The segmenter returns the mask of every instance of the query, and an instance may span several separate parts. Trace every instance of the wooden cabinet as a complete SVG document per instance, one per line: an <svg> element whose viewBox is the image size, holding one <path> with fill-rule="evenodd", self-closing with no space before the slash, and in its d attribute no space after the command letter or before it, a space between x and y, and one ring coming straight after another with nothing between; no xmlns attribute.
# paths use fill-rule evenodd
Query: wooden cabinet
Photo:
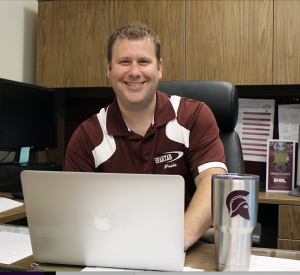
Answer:
<svg viewBox="0 0 300 275"><path fill-rule="evenodd" d="M274 0L274 79L273 84L300 84L300 37L299 33L300 25L300 1L288 0Z"/></svg>
<svg viewBox="0 0 300 275"><path fill-rule="evenodd" d="M255 1L249 0L241 1L237 0L233 1L205 1L201 0L197 1L187 1L186 36L186 79L189 80L199 79L220 80L228 81L238 85L272 84L272 68L273 38L273 1Z"/></svg>
<svg viewBox="0 0 300 275"><path fill-rule="evenodd" d="M105 60L106 20L106 0L101 1L54 1L40 2L38 8L38 27L37 50L37 75L36 84L49 87L73 87L96 86L105 86L106 82L105 71L106 71Z"/></svg>
<svg viewBox="0 0 300 275"><path fill-rule="evenodd" d="M188 0L163 0L159 1L149 0L124 1L120 0L70 1L39 1L38 41L37 84L54 87L68 87L103 86L107 85L105 62L105 48L106 40L113 30L121 26L138 20L152 28L160 36L162 47L162 55L164 62L163 80L185 80L200 79L223 80L232 82L237 85L298 84L300 76L300 44L298 32L300 25L300 1L288 0L230 0L226 1Z"/></svg>
<svg viewBox="0 0 300 275"><path fill-rule="evenodd" d="M163 80L181 80L204 79L229 81L239 85L299 84L300 75L300 44L298 32L300 25L300 1L288 0L230 0L226 1L188 0L144 0L126 1L118 0L72 1L39 1L37 68L37 84L54 87L70 87L103 86L107 85L105 61L106 47L106 40L113 30L121 26L138 20L152 28L160 36L162 47L162 55L164 62Z"/></svg>
<svg viewBox="0 0 300 275"><path fill-rule="evenodd" d="M279 249L294 250L300 250L300 206L286 205L279 205L279 209L278 232L278 245L277 245Z"/></svg>

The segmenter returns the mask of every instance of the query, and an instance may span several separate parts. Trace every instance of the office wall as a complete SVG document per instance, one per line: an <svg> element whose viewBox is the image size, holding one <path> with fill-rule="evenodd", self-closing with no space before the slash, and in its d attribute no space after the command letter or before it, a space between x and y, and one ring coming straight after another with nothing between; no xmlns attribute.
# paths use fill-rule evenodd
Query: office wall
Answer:
<svg viewBox="0 0 300 275"><path fill-rule="evenodd" d="M0 67L0 77L13 80L34 84L35 84L36 74L36 52L37 30L37 25L38 3L36 0L24 0L22 1L6 0L4 1L0 1Z"/></svg>
<svg viewBox="0 0 300 275"><path fill-rule="evenodd" d="M23 0L19 1L11 0L0 0L0 78L3 78L28 83L35 84L36 80L36 52L37 30L38 2L35 0ZM8 153L0 151L0 152L0 162ZM9 161L15 156L11 154L4 160Z"/></svg>

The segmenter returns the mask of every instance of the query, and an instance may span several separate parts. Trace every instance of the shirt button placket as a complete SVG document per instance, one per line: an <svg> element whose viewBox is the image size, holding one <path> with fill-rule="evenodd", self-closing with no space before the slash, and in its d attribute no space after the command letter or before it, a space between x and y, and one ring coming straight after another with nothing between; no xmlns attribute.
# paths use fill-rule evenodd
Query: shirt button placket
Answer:
<svg viewBox="0 0 300 275"><path fill-rule="evenodd" d="M150 146L149 148L149 139L144 139L141 145L141 154L143 166L143 169L144 173L153 173L153 168L152 154L149 150Z"/></svg>

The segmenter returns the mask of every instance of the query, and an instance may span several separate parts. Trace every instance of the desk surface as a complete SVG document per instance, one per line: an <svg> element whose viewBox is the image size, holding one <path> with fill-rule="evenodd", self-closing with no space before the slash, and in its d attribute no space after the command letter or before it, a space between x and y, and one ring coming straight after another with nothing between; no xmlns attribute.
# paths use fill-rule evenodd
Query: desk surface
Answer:
<svg viewBox="0 0 300 275"><path fill-rule="evenodd" d="M260 190L259 193L259 203L271 204L290 205L300 205L300 197L297 197L289 195L289 193L285 193L269 192L265 192L264 190Z"/></svg>
<svg viewBox="0 0 300 275"><path fill-rule="evenodd" d="M26 213L25 206L23 205L18 207L17 207L7 211L1 212L0 213L0 223L6 223L20 219L24 218L26 217ZM0 196L1 195L5 197L12 198L11 193L7 192L0 192ZM17 199L17 201L23 202L25 201L21 200Z"/></svg>
<svg viewBox="0 0 300 275"><path fill-rule="evenodd" d="M185 262L185 266L199 269L203 269L206 271L216 271L215 254L215 245L203 242L198 242L190 248L187 252ZM272 249L256 248L252 248L252 255L275 257L289 259L300 260L300 252L294 251ZM49 271L80 271L85 267L79 266L56 265L52 264L40 264L39 267L40 270ZM10 265L0 264L3 266L18 268L24 268L31 269L30 264L35 262L32 256L31 256Z"/></svg>
<svg viewBox="0 0 300 275"><path fill-rule="evenodd" d="M215 254L215 245L199 241L189 249L186 255L185 266L199 269L203 269L206 271L216 271ZM300 252L296 251L282 250L275 249L257 248L252 248L251 254L254 255L260 256L275 257L289 259L300 260Z"/></svg>

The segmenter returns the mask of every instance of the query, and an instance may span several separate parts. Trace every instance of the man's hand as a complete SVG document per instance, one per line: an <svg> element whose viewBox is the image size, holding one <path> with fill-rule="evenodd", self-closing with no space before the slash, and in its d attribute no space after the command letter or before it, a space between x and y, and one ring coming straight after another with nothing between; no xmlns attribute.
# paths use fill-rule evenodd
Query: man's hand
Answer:
<svg viewBox="0 0 300 275"><path fill-rule="evenodd" d="M195 184L197 188L195 193L185 214L184 231L184 249L185 251L191 246L205 233L207 229L211 227L212 223L211 210L211 183L213 174L219 174L226 173L225 169L219 168L209 168L198 175L195 179Z"/></svg>

